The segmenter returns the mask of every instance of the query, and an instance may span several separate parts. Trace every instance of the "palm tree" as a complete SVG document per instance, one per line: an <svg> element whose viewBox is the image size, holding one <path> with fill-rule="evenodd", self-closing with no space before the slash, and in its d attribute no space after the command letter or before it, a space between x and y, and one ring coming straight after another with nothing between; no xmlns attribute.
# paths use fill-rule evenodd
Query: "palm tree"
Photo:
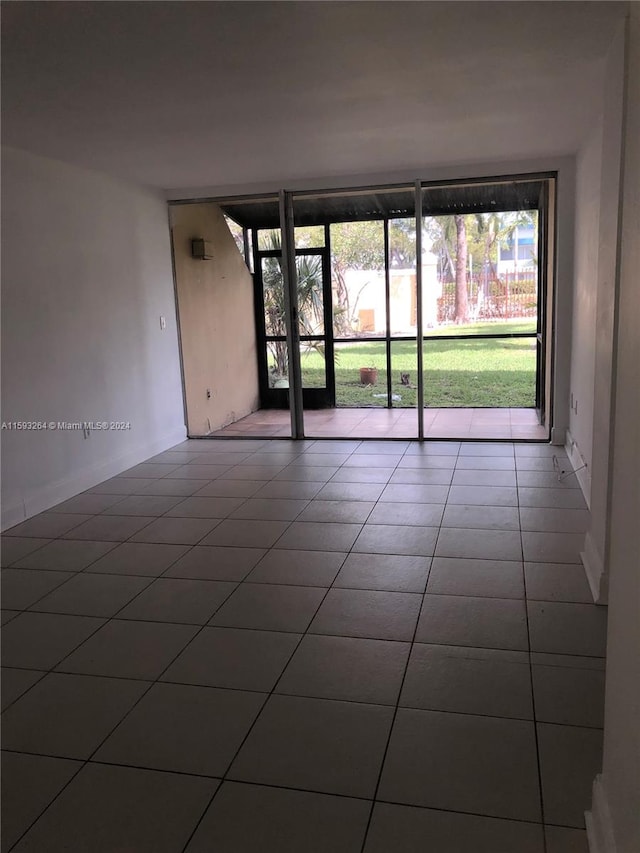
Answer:
<svg viewBox="0 0 640 853"><path fill-rule="evenodd" d="M322 259L320 255L302 255L296 257L299 333L304 336L323 335L323 282ZM266 336L286 338L286 315L284 293L284 283L280 256L264 258L262 270L263 293ZM288 353L286 340L267 341L268 350L273 360L271 370L273 382L288 377ZM268 236L268 249L280 251L280 234L271 232ZM324 348L320 342L309 342L310 346L324 355Z"/></svg>

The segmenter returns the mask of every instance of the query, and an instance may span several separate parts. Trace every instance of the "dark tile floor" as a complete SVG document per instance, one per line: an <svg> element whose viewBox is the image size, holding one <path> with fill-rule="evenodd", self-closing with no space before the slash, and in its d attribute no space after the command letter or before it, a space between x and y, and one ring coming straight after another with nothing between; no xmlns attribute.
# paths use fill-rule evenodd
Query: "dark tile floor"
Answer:
<svg viewBox="0 0 640 853"><path fill-rule="evenodd" d="M551 458L563 451L545 445L430 442L216 440L186 442L6 532L2 540L3 648L3 851L193 853L586 853L583 812L590 804L591 781L600 769L606 611L593 605L578 554L588 516L574 476L558 481Z"/></svg>

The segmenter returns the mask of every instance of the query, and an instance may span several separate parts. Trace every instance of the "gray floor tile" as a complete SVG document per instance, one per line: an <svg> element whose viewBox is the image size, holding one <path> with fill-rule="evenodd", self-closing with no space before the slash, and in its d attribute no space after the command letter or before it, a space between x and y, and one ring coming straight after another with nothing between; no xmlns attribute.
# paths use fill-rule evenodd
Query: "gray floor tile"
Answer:
<svg viewBox="0 0 640 853"><path fill-rule="evenodd" d="M537 824L428 809L382 803L377 803L374 809L364 853L436 853L520 853L543 853L544 845L541 826Z"/></svg>
<svg viewBox="0 0 640 853"><path fill-rule="evenodd" d="M178 467L167 475L167 479L173 478L198 480L204 483L223 476L227 476L232 469L230 465L204 464L193 463Z"/></svg>
<svg viewBox="0 0 640 853"><path fill-rule="evenodd" d="M495 487L516 487L516 475L514 470L470 470L456 468L452 482L454 486L472 486Z"/></svg>
<svg viewBox="0 0 640 853"><path fill-rule="evenodd" d="M65 539L123 542L155 520L152 516L134 516L98 515L74 528L64 535Z"/></svg>
<svg viewBox="0 0 640 853"><path fill-rule="evenodd" d="M155 478L144 477L132 478L134 477L117 476L103 482L89 489L88 492L92 494L111 494L124 496L128 495L145 493L144 490L155 482Z"/></svg>
<svg viewBox="0 0 640 853"><path fill-rule="evenodd" d="M548 823L584 829L584 811L590 808L593 781L602 768L602 730L537 723L543 801L545 818Z"/></svg>
<svg viewBox="0 0 640 853"><path fill-rule="evenodd" d="M81 573L72 576L70 580L31 606L33 611L70 614L84 616L113 616L147 586L152 581L145 577L124 576Z"/></svg>
<svg viewBox="0 0 640 853"><path fill-rule="evenodd" d="M309 482L328 482L331 478L338 470L338 466L313 466L305 464L300 464L299 459L297 464L289 465L281 471L275 476L274 481Z"/></svg>
<svg viewBox="0 0 640 853"><path fill-rule="evenodd" d="M394 440L377 441L375 440L365 440L353 451L357 456L368 455L396 456L405 453L410 445L410 441Z"/></svg>
<svg viewBox="0 0 640 853"><path fill-rule="evenodd" d="M81 571L112 550L117 547L117 542L61 540L53 540L40 549L18 560L15 565L26 568L59 571Z"/></svg>
<svg viewBox="0 0 640 853"><path fill-rule="evenodd" d="M196 634L198 629L193 626L119 620L111 620L64 661L60 668L64 672L150 680L156 679Z"/></svg>
<svg viewBox="0 0 640 853"><path fill-rule="evenodd" d="M252 496L265 485L265 481L233 480L217 480L202 486L202 482L190 481L199 487L193 496L204 497L245 498Z"/></svg>
<svg viewBox="0 0 640 853"><path fill-rule="evenodd" d="M132 541L153 543L182 544L194 545L202 540L221 523L219 519L181 518L174 518L164 517L154 521L132 537Z"/></svg>
<svg viewBox="0 0 640 853"><path fill-rule="evenodd" d="M197 546L192 548L166 571L165 576L170 577L187 578L209 580L242 581L266 553L265 549L257 548L223 547L207 546Z"/></svg>
<svg viewBox="0 0 640 853"><path fill-rule="evenodd" d="M2 752L2 801L3 805L2 826L2 850L7 852L39 816L82 766L82 762L32 755ZM44 845L41 850L51 850L47 839L43 839Z"/></svg>
<svg viewBox="0 0 640 853"><path fill-rule="evenodd" d="M525 719L533 719L529 663L527 653L490 649L417 644L413 646L400 701L401 706L413 708Z"/></svg>
<svg viewBox="0 0 640 853"><path fill-rule="evenodd" d="M522 531L522 543L524 559L531 562L571 563L580 564L581 560L580 554L584 547L584 533L526 532Z"/></svg>
<svg viewBox="0 0 640 853"><path fill-rule="evenodd" d="M393 555L352 553L347 558L334 583L335 587L344 588L381 590L403 592L424 593L431 561L428 557Z"/></svg>
<svg viewBox="0 0 640 853"><path fill-rule="evenodd" d="M532 651L560 654L604 657L606 650L606 627L607 613L606 609L592 604L581 604L550 602L534 602L527 603Z"/></svg>
<svg viewBox="0 0 640 853"><path fill-rule="evenodd" d="M171 477L155 480L149 485L140 490L140 493L144 495L163 495L180 497L189 496L202 488L202 482L189 479L179 479Z"/></svg>
<svg viewBox="0 0 640 853"><path fill-rule="evenodd" d="M453 504L446 507L442 523L443 527L460 528L476 528L488 530L520 530L518 509L514 507L500 507Z"/></svg>
<svg viewBox="0 0 640 853"><path fill-rule="evenodd" d="M331 483L378 484L386 484L393 474L395 469L392 467L377 467L372 469L362 468L349 468L341 467L331 479Z"/></svg>
<svg viewBox="0 0 640 853"><path fill-rule="evenodd" d="M161 463L143 462L123 472L119 475L122 478L151 478L149 479L159 478L169 474L178 467L175 463Z"/></svg>
<svg viewBox="0 0 640 853"><path fill-rule="evenodd" d="M2 628L2 665L47 670L53 667L84 641L104 623L103 619L81 616L58 615L43 613L24 612Z"/></svg>
<svg viewBox="0 0 640 853"><path fill-rule="evenodd" d="M212 626L282 631L305 632L326 592L325 589L312 587L259 584L243 582L217 612L210 622Z"/></svg>
<svg viewBox="0 0 640 853"><path fill-rule="evenodd" d="M47 541L40 538L30 537L4 536L4 533L1 538L0 547L0 553L1 563L3 567L12 565L20 560L22 565L22 560L34 552L46 546Z"/></svg>
<svg viewBox="0 0 640 853"><path fill-rule="evenodd" d="M585 504L584 498L580 489L545 488L535 487L526 487L519 485L518 491L520 506L527 508L564 508L585 509Z"/></svg>
<svg viewBox="0 0 640 853"><path fill-rule="evenodd" d="M412 485L396 483L391 483L385 487L380 499L383 502L400 503L445 504L449 490L449 485Z"/></svg>
<svg viewBox="0 0 640 853"><path fill-rule="evenodd" d="M353 548L354 552L377 554L420 556L429 556L433 555L438 533L438 527L419 527L407 525L395 525L365 524Z"/></svg>
<svg viewBox="0 0 640 853"><path fill-rule="evenodd" d="M568 476L560 480L555 472L546 472L519 470L517 474L518 488L540 488L565 489L579 489L579 484L575 475Z"/></svg>
<svg viewBox="0 0 640 853"><path fill-rule="evenodd" d="M9 538L15 536L23 538L28 537L51 539L60 536L88 521L92 518L92 514L60 513L49 513L45 512L35 516L5 531L2 536Z"/></svg>
<svg viewBox="0 0 640 853"><path fill-rule="evenodd" d="M256 782L350 796L371 797L374 793L393 715L393 708L355 703L274 695L270 698L230 769L228 778L238 781Z"/></svg>
<svg viewBox="0 0 640 853"><path fill-rule="evenodd" d="M103 511L103 515L123 515L157 517L162 515L180 502L180 497L174 496L150 495L139 496L138 495L125 497L112 506Z"/></svg>
<svg viewBox="0 0 640 853"><path fill-rule="evenodd" d="M451 484L453 476L453 468L445 468L399 467L394 473L390 480L391 485L403 484L412 485L443 485L448 486ZM407 457L412 461L423 461L416 457Z"/></svg>
<svg viewBox="0 0 640 853"><path fill-rule="evenodd" d="M365 522L374 506L374 502L360 501L333 501L314 499L299 516L298 521L321 522L352 523L361 524Z"/></svg>
<svg viewBox="0 0 640 853"><path fill-rule="evenodd" d="M326 550L344 552L350 550L363 526L359 524L320 522L293 522L278 540L277 545L278 549L311 550Z"/></svg>
<svg viewBox="0 0 640 853"><path fill-rule="evenodd" d="M361 482L341 482L333 481L323 486L317 495L318 500L358 501L373 502L377 501L384 490L384 485L379 483Z"/></svg>
<svg viewBox="0 0 640 853"><path fill-rule="evenodd" d="M526 611L523 601L501 599L427 594L424 600L416 634L416 641L426 643L528 651Z"/></svg>
<svg viewBox="0 0 640 853"><path fill-rule="evenodd" d="M394 705L398 697L410 647L408 643L329 636L306 635L303 639L277 685L276 692L310 697L343 700L368 703Z"/></svg>
<svg viewBox="0 0 640 853"><path fill-rule="evenodd" d="M506 487L464 486L453 485L450 490L447 501L449 505L464 505L495 506L518 507L518 493L516 488Z"/></svg>
<svg viewBox="0 0 640 853"><path fill-rule="evenodd" d="M22 569L3 569L0 575L3 608L24 610L72 577L74 573L66 572L59 572Z"/></svg>
<svg viewBox="0 0 640 853"><path fill-rule="evenodd" d="M297 456L290 463L291 466L320 467L339 467L350 457L350 452L345 452L329 451L318 453L313 448Z"/></svg>
<svg viewBox="0 0 640 853"><path fill-rule="evenodd" d="M236 582L206 581L177 578L160 578L155 581L118 613L118 618L149 621L182 623L204 625L236 588Z"/></svg>
<svg viewBox="0 0 640 853"><path fill-rule="evenodd" d="M456 470L512 471L515 470L515 458L512 451L506 455L497 455L493 453L484 452L476 454L465 453L463 446L456 462Z"/></svg>
<svg viewBox="0 0 640 853"><path fill-rule="evenodd" d="M20 614L21 611L16 610L4 609L4 608L0 610L0 625L5 625L13 619Z"/></svg>
<svg viewBox="0 0 640 853"><path fill-rule="evenodd" d="M45 672L34 670L16 669L8 667L2 667L1 674L1 687L2 711L6 708L33 686L38 681L44 676Z"/></svg>
<svg viewBox="0 0 640 853"><path fill-rule="evenodd" d="M289 522L280 521L225 519L207 536L202 541L202 545L209 545L235 547L268 548L274 544L289 526Z"/></svg>
<svg viewBox="0 0 640 853"><path fill-rule="evenodd" d="M545 826L546 849L546 853L589 853L587 834L585 830L571 829L563 827L549 826Z"/></svg>
<svg viewBox="0 0 640 853"><path fill-rule="evenodd" d="M446 810L470 812L475 814L539 822L540 812L536 750L533 723L519 720L418 710L399 709L393 728L378 795L379 799Z"/></svg>
<svg viewBox="0 0 640 853"><path fill-rule="evenodd" d="M432 594L461 595L483 597L510 598L524 598L524 590L522 562L495 560L481 560L461 558L435 557L432 564L427 591Z"/></svg>
<svg viewBox="0 0 640 853"><path fill-rule="evenodd" d="M116 850L134 849L137 853L172 853L183 848L219 783L211 779L129 768L87 764L16 847L16 853L34 853L43 851L64 850L70 853L112 853Z"/></svg>
<svg viewBox="0 0 640 853"><path fill-rule="evenodd" d="M311 633L380 639L410 641L413 637L422 598L419 594L343 589L331 589L328 593L309 629Z"/></svg>
<svg viewBox="0 0 640 853"><path fill-rule="evenodd" d="M86 570L87 573L93 573L146 576L152 577L159 576L189 550L189 545L139 543L135 542L125 542L113 548L106 555L90 565Z"/></svg>
<svg viewBox="0 0 640 853"><path fill-rule="evenodd" d="M379 502L367 520L368 524L394 524L416 526L436 527L440 525L444 509L444 504L425 504L419 503L413 504L398 502Z"/></svg>
<svg viewBox="0 0 640 853"><path fill-rule="evenodd" d="M315 497L324 486L323 482L274 481L262 484L262 487L255 493L255 497L259 498L280 499L304 499L309 500Z"/></svg>
<svg viewBox="0 0 640 853"><path fill-rule="evenodd" d="M520 533L513 531L449 528L440 529L435 556L448 557L478 558L489 560L522 560L522 551Z"/></svg>
<svg viewBox="0 0 640 853"><path fill-rule="evenodd" d="M58 673L50 673L3 713L3 748L11 750L86 760L147 690L148 684L127 679L106 678Z"/></svg>
<svg viewBox="0 0 640 853"><path fill-rule="evenodd" d="M581 564L545 563L525 562L524 567L527 596L528 600L539 600L581 603L593 603L593 598L584 568Z"/></svg>
<svg viewBox="0 0 640 853"><path fill-rule="evenodd" d="M400 461L402 457L402 453L395 452L371 453L359 452L363 449L361 448L356 452L354 452L344 464L344 467L362 467L369 468L378 466L385 467L396 466Z"/></svg>
<svg viewBox="0 0 640 853"><path fill-rule="evenodd" d="M203 687L156 683L94 755L96 761L208 776L223 776L265 701L265 694Z"/></svg>
<svg viewBox="0 0 640 853"><path fill-rule="evenodd" d="M521 530L526 531L557 532L564 533L586 533L589 521L589 512L585 509L575 509L522 507L520 510Z"/></svg>
<svg viewBox="0 0 640 853"><path fill-rule="evenodd" d="M83 493L60 503L48 510L48 512L55 513L76 513L92 515L103 511L123 500L123 497L118 495Z"/></svg>
<svg viewBox="0 0 640 853"><path fill-rule="evenodd" d="M258 631L243 629L206 627L202 630L194 640L179 656L162 677L162 681L267 692L271 690L287 664L300 639L300 635L270 631Z"/></svg>
<svg viewBox="0 0 640 853"><path fill-rule="evenodd" d="M396 474L400 474L403 470L412 469L430 469L433 471L440 469L447 471L453 474L453 469L456 467L457 455L451 454L435 454L425 453L420 455L407 453L400 462L397 469ZM403 480L397 480L397 482L408 482Z"/></svg>
<svg viewBox="0 0 640 853"><path fill-rule="evenodd" d="M285 584L306 586L329 587L333 582L347 555L340 552L292 550L284 549L270 549L251 572L247 579L253 583Z"/></svg>
<svg viewBox="0 0 640 853"><path fill-rule="evenodd" d="M275 477L285 466L284 464L270 465L259 465L241 464L228 469L224 475L224 479L229 480L251 480L256 481L261 480L268 481Z"/></svg>
<svg viewBox="0 0 640 853"><path fill-rule="evenodd" d="M405 455L429 456L436 455L458 455L461 445L459 441L440 441L431 439L427 439L424 443L410 443Z"/></svg>
<svg viewBox="0 0 640 853"><path fill-rule="evenodd" d="M229 782L225 782L210 807L187 849L186 853L209 853L213 850L223 853L254 853L258 850L283 853L350 853L360 850L368 821L370 806L366 801L315 793ZM245 818L251 814L251 821Z"/></svg>
<svg viewBox="0 0 640 853"><path fill-rule="evenodd" d="M576 726L602 728L604 724L604 700L605 674L603 670L583 668L570 668L566 666L546 666L533 664L532 669L533 685L536 710L536 719L540 722L555 723Z"/></svg>
<svg viewBox="0 0 640 853"><path fill-rule="evenodd" d="M229 515L233 519L269 520L280 521L292 521L297 518L308 504L308 500L249 498Z"/></svg>
<svg viewBox="0 0 640 853"><path fill-rule="evenodd" d="M514 458L514 444L510 442L506 442L502 443L498 442L492 443L467 441L460 444L459 457L477 456L484 457L505 457Z"/></svg>

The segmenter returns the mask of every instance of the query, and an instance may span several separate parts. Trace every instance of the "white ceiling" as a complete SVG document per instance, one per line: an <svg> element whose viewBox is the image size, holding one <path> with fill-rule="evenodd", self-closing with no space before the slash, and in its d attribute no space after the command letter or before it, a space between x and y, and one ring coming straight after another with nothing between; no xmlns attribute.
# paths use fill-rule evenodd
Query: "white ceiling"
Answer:
<svg viewBox="0 0 640 853"><path fill-rule="evenodd" d="M161 188L284 185L313 178L407 170L491 160L536 157L574 153L601 108L603 60L626 4L605 2L309 2L16 2L3 4L3 143Z"/></svg>

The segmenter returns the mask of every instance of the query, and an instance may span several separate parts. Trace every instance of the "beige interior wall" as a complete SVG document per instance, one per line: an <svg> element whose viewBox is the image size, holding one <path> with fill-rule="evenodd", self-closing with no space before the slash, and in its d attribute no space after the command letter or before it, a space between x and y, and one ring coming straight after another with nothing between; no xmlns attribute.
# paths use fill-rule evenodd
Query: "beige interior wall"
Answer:
<svg viewBox="0 0 640 853"><path fill-rule="evenodd" d="M205 435L245 416L259 407L259 398L252 279L218 206L212 203L175 205L171 209L171 224L183 366L188 431L191 436ZM213 260L197 260L191 257L191 241L195 237L211 242L213 253Z"/></svg>

